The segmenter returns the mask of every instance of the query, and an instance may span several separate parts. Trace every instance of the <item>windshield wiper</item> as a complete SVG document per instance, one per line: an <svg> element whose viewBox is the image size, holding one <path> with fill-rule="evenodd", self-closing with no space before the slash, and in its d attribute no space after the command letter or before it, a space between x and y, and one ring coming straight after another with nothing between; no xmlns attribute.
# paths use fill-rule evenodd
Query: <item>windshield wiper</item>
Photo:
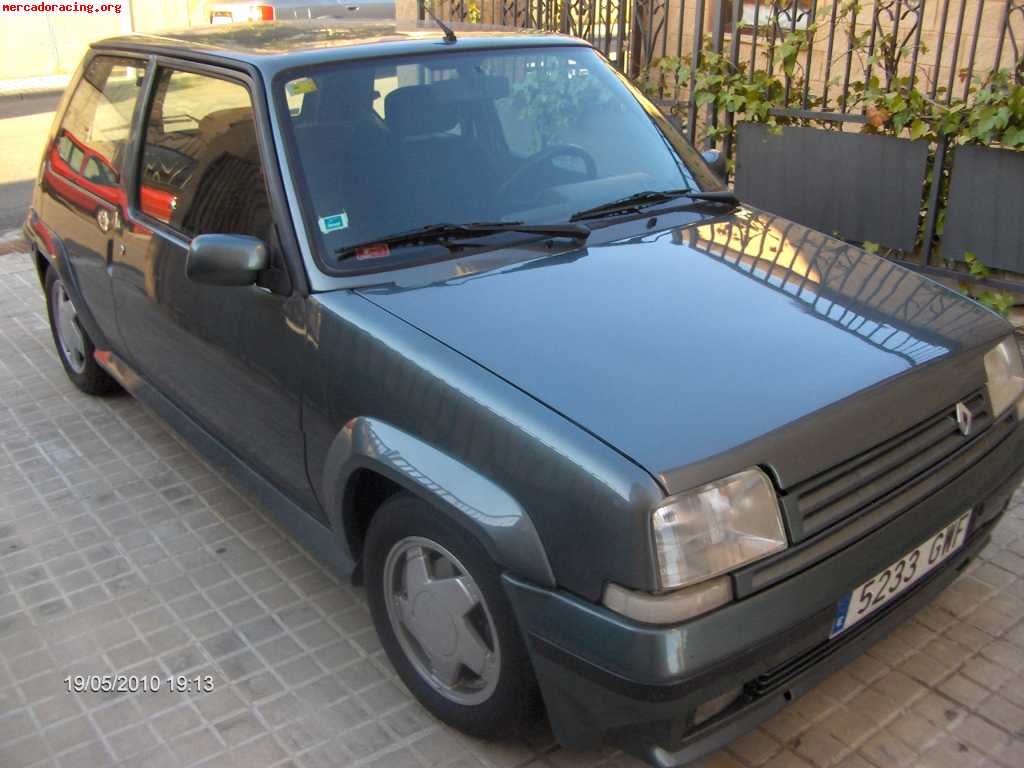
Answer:
<svg viewBox="0 0 1024 768"><path fill-rule="evenodd" d="M542 235L553 238L557 237L570 238L574 240L586 240L591 231L586 225L570 223L560 224L527 224L523 222L473 222L464 224L442 223L430 225L417 229L384 236L367 242L338 249L334 254L341 260L354 256L363 249L379 246L444 243L449 240L481 237L504 232L518 232Z"/></svg>
<svg viewBox="0 0 1024 768"><path fill-rule="evenodd" d="M638 211L646 207L684 197L694 201L720 203L734 207L739 205L739 201L731 191L702 191L683 188L663 191L649 190L639 192L621 199L602 204L576 213L570 217L570 221L578 221Z"/></svg>

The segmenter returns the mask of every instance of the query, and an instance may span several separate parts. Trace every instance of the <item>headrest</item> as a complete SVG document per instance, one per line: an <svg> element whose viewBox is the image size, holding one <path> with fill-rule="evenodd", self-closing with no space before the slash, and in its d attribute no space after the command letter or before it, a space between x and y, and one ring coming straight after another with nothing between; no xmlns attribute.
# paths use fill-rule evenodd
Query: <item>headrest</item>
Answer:
<svg viewBox="0 0 1024 768"><path fill-rule="evenodd" d="M409 136L445 132L452 128L456 123L458 116L452 105L441 105L436 96L436 87L432 85L415 85L402 87L388 93L385 99L385 124L398 136Z"/></svg>
<svg viewBox="0 0 1024 768"><path fill-rule="evenodd" d="M312 102L314 108L320 106L314 113L318 122L331 123L339 122L350 118L352 114L363 114L372 112L374 99L379 95L373 88L373 81L369 72L359 69L352 73L344 71L323 75L320 79L319 88L306 96L307 101L311 96L316 97Z"/></svg>
<svg viewBox="0 0 1024 768"><path fill-rule="evenodd" d="M228 108L211 112L200 118L198 126L198 134L205 139L210 140L242 123L251 126L253 118L252 108L248 106Z"/></svg>
<svg viewBox="0 0 1024 768"><path fill-rule="evenodd" d="M385 96L385 121L391 130L400 136L420 135L447 131L456 124L459 114L458 105L473 102L492 101L506 97L509 93L508 79L500 76L475 74L439 81L431 84L400 87Z"/></svg>

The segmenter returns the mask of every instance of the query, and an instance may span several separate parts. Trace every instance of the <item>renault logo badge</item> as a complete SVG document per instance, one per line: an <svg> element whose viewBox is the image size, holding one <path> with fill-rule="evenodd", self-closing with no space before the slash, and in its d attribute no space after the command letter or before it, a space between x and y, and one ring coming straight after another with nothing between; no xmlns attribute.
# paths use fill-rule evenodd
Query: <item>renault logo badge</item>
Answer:
<svg viewBox="0 0 1024 768"><path fill-rule="evenodd" d="M956 413L957 425L960 432L965 437L969 436L972 428L973 415L971 411L962 401L956 404Z"/></svg>

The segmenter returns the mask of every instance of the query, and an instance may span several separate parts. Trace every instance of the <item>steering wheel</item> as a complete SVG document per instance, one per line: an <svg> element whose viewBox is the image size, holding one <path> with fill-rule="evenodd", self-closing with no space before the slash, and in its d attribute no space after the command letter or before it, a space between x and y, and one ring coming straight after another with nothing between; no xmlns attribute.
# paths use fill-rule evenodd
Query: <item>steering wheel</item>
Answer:
<svg viewBox="0 0 1024 768"><path fill-rule="evenodd" d="M597 177L596 163L592 155L580 146L573 144L558 144L546 147L528 158L523 165L514 172L499 188L497 193L498 199L506 199L511 191L517 191L517 185L521 185L528 178L541 166L549 164L554 158L562 156L579 158L584 163L585 173L589 181Z"/></svg>

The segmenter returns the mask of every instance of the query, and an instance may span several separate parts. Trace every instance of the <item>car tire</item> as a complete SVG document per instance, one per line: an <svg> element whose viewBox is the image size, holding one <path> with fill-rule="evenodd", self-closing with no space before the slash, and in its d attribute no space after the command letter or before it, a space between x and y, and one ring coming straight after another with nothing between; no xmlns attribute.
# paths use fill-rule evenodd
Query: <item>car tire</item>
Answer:
<svg viewBox="0 0 1024 768"><path fill-rule="evenodd" d="M100 367L94 357L95 347L88 335L79 322L77 312L56 270L51 267L46 272L44 283L49 322L58 357L69 379L82 392L92 395L103 395L118 391L120 387L110 375Z"/></svg>
<svg viewBox="0 0 1024 768"><path fill-rule="evenodd" d="M510 736L525 730L541 713L540 694L511 606L500 582L500 570L474 536L420 499L404 492L387 499L372 519L364 547L364 571L368 602L380 641L402 681L424 707L444 723L477 738L490 739ZM479 664L481 650L489 651L490 663ZM474 598L481 603L462 613ZM452 665L460 668L453 683ZM467 657L476 672L460 660ZM407 590L414 581L415 596ZM419 579L424 573L435 578Z"/></svg>

